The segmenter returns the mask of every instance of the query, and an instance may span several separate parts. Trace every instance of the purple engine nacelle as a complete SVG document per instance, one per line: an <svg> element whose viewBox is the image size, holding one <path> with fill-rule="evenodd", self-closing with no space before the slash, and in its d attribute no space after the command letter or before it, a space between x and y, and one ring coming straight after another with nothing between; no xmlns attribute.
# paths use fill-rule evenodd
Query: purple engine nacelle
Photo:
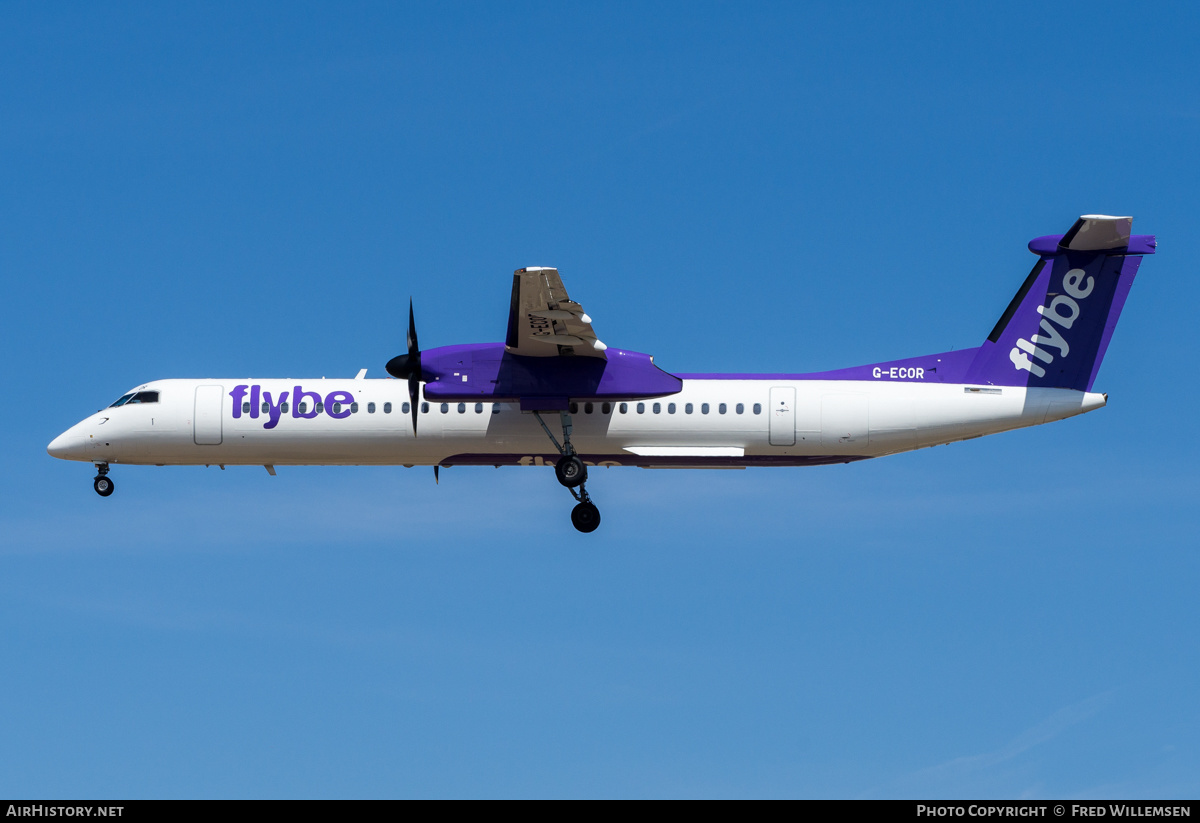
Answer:
<svg viewBox="0 0 1200 823"><path fill-rule="evenodd" d="M425 398L438 401L520 401L523 409L550 410L567 409L568 399L631 399L657 397L680 392L683 380L658 368L647 354L613 348L606 350L607 359L587 356L563 357L532 357L509 354L502 343L447 346L421 352L421 367Z"/></svg>

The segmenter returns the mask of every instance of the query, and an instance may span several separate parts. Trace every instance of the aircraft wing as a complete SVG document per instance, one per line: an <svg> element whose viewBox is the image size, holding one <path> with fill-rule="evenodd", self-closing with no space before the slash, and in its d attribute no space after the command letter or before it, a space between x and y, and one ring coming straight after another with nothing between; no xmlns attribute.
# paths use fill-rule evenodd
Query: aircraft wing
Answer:
<svg viewBox="0 0 1200 823"><path fill-rule="evenodd" d="M537 357L581 356L605 359L605 344L598 340L591 326L591 320L580 304L570 300L556 268L528 267L515 271L506 341L506 351L512 354Z"/></svg>

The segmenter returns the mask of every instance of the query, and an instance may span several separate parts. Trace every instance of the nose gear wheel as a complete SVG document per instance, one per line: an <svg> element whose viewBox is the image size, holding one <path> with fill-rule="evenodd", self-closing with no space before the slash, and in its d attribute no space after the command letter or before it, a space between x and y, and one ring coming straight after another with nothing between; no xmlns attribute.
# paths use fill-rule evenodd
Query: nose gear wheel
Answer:
<svg viewBox="0 0 1200 823"><path fill-rule="evenodd" d="M107 477L109 468L107 463L102 463L97 465L97 469L98 473L94 480L94 489L100 496L105 497L110 496L115 489L115 485L111 479Z"/></svg>

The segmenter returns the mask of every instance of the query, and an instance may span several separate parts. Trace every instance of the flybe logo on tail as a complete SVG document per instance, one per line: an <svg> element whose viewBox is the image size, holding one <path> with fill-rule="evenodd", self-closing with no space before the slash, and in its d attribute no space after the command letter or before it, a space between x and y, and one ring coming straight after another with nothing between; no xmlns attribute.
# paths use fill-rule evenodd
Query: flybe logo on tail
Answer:
<svg viewBox="0 0 1200 823"><path fill-rule="evenodd" d="M1046 375L1045 369L1034 360L1050 365L1056 357L1064 358L1069 355L1070 347L1058 327L1069 330L1081 315L1080 301L1085 300L1092 292L1095 285L1094 278L1087 275L1083 269L1075 268L1068 271L1064 277L1063 288L1066 293L1055 296L1049 306L1038 306L1037 311L1042 316L1039 333L1033 334L1030 340L1018 339L1010 352L1010 359L1017 370L1026 370L1038 378ZM1053 355L1046 349L1057 349L1057 355Z"/></svg>

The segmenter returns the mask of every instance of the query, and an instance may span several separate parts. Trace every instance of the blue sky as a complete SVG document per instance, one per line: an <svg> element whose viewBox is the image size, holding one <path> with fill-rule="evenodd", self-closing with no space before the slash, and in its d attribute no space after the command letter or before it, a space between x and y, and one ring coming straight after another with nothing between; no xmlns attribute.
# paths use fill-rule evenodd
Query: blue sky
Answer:
<svg viewBox="0 0 1200 823"><path fill-rule="evenodd" d="M1194 61L1200 14L1189 4L1021 4L910 9L881 4L7 4L0 8L0 323L10 399L0 410L6 455L0 514L0 795L49 797L520 796L1191 797L1200 793L1197 458L1194 316L1200 90ZM406 300L414 298L422 346L502 340L513 268L554 264L607 344L652 353L671 372L814 371L979 344L1034 262L1024 243L1093 211L1135 215L1135 231L1157 234L1161 252L1145 261L1096 384L1109 407L1059 424L848 466L715 472L603 471L588 485L605 515L600 532L581 538L568 525L569 499L546 470L451 468L435 488L429 469L375 468L118 468L113 498L95 496L88 466L49 459L44 446L60 431L140 382L161 377L375 375L403 346Z"/></svg>

